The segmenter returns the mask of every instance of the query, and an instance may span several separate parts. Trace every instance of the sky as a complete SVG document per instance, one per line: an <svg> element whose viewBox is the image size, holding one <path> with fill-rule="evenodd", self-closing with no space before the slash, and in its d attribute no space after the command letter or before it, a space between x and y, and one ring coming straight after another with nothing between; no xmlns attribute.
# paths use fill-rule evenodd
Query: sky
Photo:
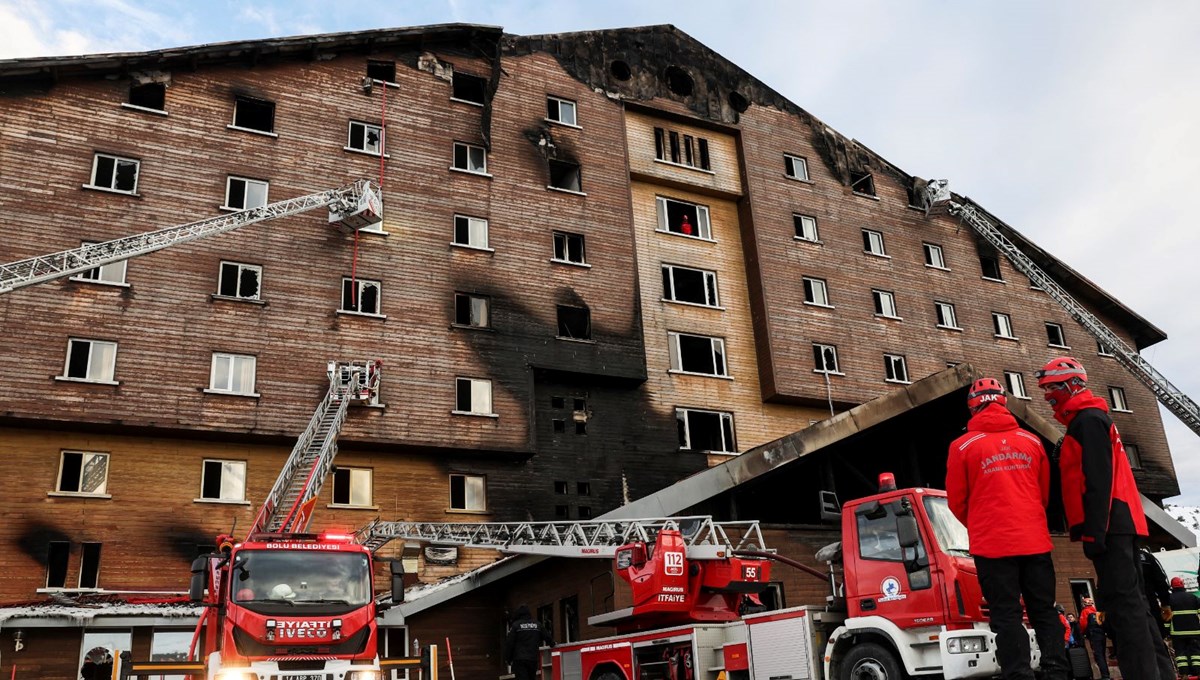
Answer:
<svg viewBox="0 0 1200 680"><path fill-rule="evenodd" d="M1190 200L1200 181L1200 2L1084 0L973 2L950 0L783 2L496 0L353 1L211 0L0 0L0 58L134 51L235 40L454 22L496 25L519 35L671 23L709 46L838 131L857 140L912 175L950 179L953 190L970 197L1165 331L1170 339L1144 351L1145 358L1185 393L1200 399L1200 363L1191 357L1199 342L1200 237ZM1200 505L1200 438L1166 411L1162 413L1182 491L1175 503ZM1091 341L1075 343L1090 353Z"/></svg>

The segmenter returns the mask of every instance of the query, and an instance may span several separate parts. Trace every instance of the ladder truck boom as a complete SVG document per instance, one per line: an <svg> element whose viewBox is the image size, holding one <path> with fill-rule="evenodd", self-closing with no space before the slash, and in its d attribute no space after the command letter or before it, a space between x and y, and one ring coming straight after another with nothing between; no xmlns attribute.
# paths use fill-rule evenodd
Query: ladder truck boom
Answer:
<svg viewBox="0 0 1200 680"><path fill-rule="evenodd" d="M178 244L234 230L247 225L327 207L330 211L329 222L347 231L355 231L382 220L381 203L377 189L369 180L360 180L345 187L313 193L238 212L75 248L0 265L0 294L24 287L81 273L97 267L153 252Z"/></svg>
<svg viewBox="0 0 1200 680"><path fill-rule="evenodd" d="M1177 387L1060 286L1014 244L968 199L957 200L949 190L947 180L933 180L926 185L924 199L927 212L932 208L943 207L949 214L959 217L995 248L1005 255L1014 267L1059 304L1102 345L1113 353L1118 362L1153 393L1160 403L1178 418L1196 434L1200 434L1200 406Z"/></svg>

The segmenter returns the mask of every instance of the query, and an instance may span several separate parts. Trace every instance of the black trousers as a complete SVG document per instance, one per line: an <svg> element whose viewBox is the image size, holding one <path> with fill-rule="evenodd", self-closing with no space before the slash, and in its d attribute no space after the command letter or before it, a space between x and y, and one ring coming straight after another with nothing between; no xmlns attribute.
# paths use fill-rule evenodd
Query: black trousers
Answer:
<svg viewBox="0 0 1200 680"><path fill-rule="evenodd" d="M1145 598L1141 568L1133 535L1109 534L1106 538L1106 551L1092 560L1098 579L1098 608L1103 611L1112 631L1118 664L1124 680L1175 680L1175 669L1161 636L1159 624L1152 615Z"/></svg>
<svg viewBox="0 0 1200 680"><path fill-rule="evenodd" d="M515 680L534 680L537 673L537 662L530 660L513 660L511 664L511 668L515 676Z"/></svg>
<svg viewBox="0 0 1200 680"><path fill-rule="evenodd" d="M1180 676L1200 675L1200 636L1176 634L1172 637L1175 651L1176 666Z"/></svg>
<svg viewBox="0 0 1200 680"><path fill-rule="evenodd" d="M1030 665L1030 648L1028 635L1022 623L1022 597L1041 652L1041 667L1044 680L1067 680L1070 674L1064 647L1064 630L1055 608L1055 573L1050 553L999 558L975 557L982 592L988 603L991 627L996 636L996 655L1004 680L1034 680L1034 675Z"/></svg>
<svg viewBox="0 0 1200 680"><path fill-rule="evenodd" d="M1102 679L1106 679L1110 677L1106 651L1107 641L1107 637L1103 635L1093 635L1089 633L1088 638L1088 642L1091 648L1092 658L1098 669ZM1091 625L1099 626L1101 624L1096 623Z"/></svg>

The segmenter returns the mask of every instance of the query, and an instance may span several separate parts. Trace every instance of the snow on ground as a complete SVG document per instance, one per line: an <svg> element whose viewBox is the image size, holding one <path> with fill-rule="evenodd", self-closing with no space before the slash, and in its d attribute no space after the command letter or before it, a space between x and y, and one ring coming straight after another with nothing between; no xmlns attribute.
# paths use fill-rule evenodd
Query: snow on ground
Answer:
<svg viewBox="0 0 1200 680"><path fill-rule="evenodd" d="M1190 530L1200 538L1200 507L1192 506L1177 505L1166 503L1163 507L1169 515L1177 520L1185 527Z"/></svg>

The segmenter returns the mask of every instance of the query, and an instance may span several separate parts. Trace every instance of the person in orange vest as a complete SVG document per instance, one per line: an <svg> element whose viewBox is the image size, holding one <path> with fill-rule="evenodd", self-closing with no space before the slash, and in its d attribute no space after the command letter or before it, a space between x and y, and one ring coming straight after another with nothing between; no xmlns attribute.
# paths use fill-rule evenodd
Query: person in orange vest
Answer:
<svg viewBox="0 0 1200 680"><path fill-rule="evenodd" d="M1071 541L1082 542L1084 555L1091 560L1098 578L1099 595L1118 647L1118 664L1124 680L1174 680L1174 669L1156 623L1145 601L1142 572L1137 549L1140 538L1149 535L1139 493L1117 429L1110 416L1107 403L1087 389L1087 373L1077 358L1059 357L1048 362L1034 374L1057 420L1068 429L1059 446L1062 496Z"/></svg>
<svg viewBox="0 0 1200 680"><path fill-rule="evenodd" d="M1007 408L1003 386L993 378L981 378L969 388L967 406L971 414L966 433L951 443L947 462L946 489L950 509L967 528L982 594L988 603L990 623L996 637L996 655L1004 680L1035 680L1030 658L1030 640L1022 621L1022 598L1041 651L1041 666L1044 680L1066 680L1069 676L1064 640L1064 631L1054 607L1056 581L1045 509L1050 493L1050 463L1040 438L1022 429Z"/></svg>

